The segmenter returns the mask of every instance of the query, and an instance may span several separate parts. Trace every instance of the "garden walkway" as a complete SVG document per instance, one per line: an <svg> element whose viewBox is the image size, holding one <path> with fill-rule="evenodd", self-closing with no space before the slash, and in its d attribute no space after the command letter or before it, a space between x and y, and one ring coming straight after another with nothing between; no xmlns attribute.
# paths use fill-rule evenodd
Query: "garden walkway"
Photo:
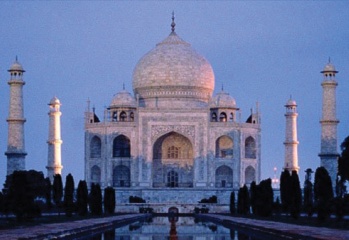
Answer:
<svg viewBox="0 0 349 240"><path fill-rule="evenodd" d="M79 235L85 232L92 232L111 227L116 224L120 224L127 223L139 220L148 216L144 214L129 214L127 215L122 215L110 217L101 218L97 218L67 222L60 223L44 224L30 227L26 227L4 230L0 230L0 239L12 240L17 239L60 239L74 235Z"/></svg>
<svg viewBox="0 0 349 240"><path fill-rule="evenodd" d="M271 221L257 220L253 219L243 218L214 214L200 214L199 216L203 218L226 226L229 225L244 227L255 230L263 232L270 233L274 234L278 236L288 236L295 237L292 239L311 239L334 240L349 240L349 230L329 229L331 228L318 227L304 226L292 224Z"/></svg>

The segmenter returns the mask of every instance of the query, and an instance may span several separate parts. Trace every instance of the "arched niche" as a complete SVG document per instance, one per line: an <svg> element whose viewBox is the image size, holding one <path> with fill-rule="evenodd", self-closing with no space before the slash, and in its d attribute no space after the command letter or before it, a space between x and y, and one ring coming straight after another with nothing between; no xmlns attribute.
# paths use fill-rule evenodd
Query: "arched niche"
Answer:
<svg viewBox="0 0 349 240"><path fill-rule="evenodd" d="M178 187L192 187L194 175L193 170L194 162L193 149L192 144L188 138L176 132L170 132L158 138L155 142L153 146L153 187L171 187L168 183L168 173L172 171L176 172L178 176L176 178Z"/></svg>

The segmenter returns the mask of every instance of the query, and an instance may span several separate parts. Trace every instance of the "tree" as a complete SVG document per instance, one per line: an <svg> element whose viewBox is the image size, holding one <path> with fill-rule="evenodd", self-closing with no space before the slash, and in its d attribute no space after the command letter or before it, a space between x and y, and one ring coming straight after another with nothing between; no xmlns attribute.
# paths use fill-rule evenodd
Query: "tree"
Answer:
<svg viewBox="0 0 349 240"><path fill-rule="evenodd" d="M304 209L308 216L311 217L313 213L313 185L311 181L311 173L313 173L312 169L309 168L305 171L306 173L304 185L304 192L303 203Z"/></svg>
<svg viewBox="0 0 349 240"><path fill-rule="evenodd" d="M315 173L314 192L314 198L316 203L318 214L318 220L323 221L327 219L330 213L329 208L330 210L330 200L333 199L333 195L332 182L327 170L323 167L318 167L320 168L317 168Z"/></svg>
<svg viewBox="0 0 349 240"><path fill-rule="evenodd" d="M299 217L301 209L302 203L302 197L300 183L297 171L292 171L291 180L291 187L290 191L292 192L290 206L290 212L292 217L296 219Z"/></svg>
<svg viewBox="0 0 349 240"><path fill-rule="evenodd" d="M113 214L115 210L115 192L114 188L110 187L108 187L104 189L104 207L105 213Z"/></svg>
<svg viewBox="0 0 349 240"><path fill-rule="evenodd" d="M230 197L230 203L229 208L230 206L230 212L231 214L235 214L236 209L235 208L235 195L234 191L232 191Z"/></svg>
<svg viewBox="0 0 349 240"><path fill-rule="evenodd" d="M279 216L280 215L281 205L279 197L277 197L275 202L273 204L273 212L277 215Z"/></svg>
<svg viewBox="0 0 349 240"><path fill-rule="evenodd" d="M249 213L249 194L248 189L246 185L243 186L243 187L239 189L238 196L238 205L237 210L239 214L244 214L244 215Z"/></svg>
<svg viewBox="0 0 349 240"><path fill-rule="evenodd" d="M80 180L78 185L77 192L77 211L80 216L85 216L88 212L87 205L88 207L88 191L86 181Z"/></svg>
<svg viewBox="0 0 349 240"><path fill-rule="evenodd" d="M338 160L338 177L336 185L336 195L341 198L343 198L345 193L346 193L345 182L349 180L349 136L345 138L345 139L341 144L341 148L342 152Z"/></svg>
<svg viewBox="0 0 349 240"><path fill-rule="evenodd" d="M52 185L50 180L48 176L46 179L45 177L45 197L47 209L51 209L52 207Z"/></svg>
<svg viewBox="0 0 349 240"><path fill-rule="evenodd" d="M272 214L273 206L273 197L272 182L270 178L269 179L263 180L259 184L255 186L255 214L265 217L269 216Z"/></svg>
<svg viewBox="0 0 349 240"><path fill-rule="evenodd" d="M291 198L291 194L292 194L290 190L291 186L291 177L289 171L285 169L281 174L280 179L280 192L282 208L283 212L288 213L291 202L290 203Z"/></svg>
<svg viewBox="0 0 349 240"><path fill-rule="evenodd" d="M63 188L62 179L60 174L56 174L54 175L53 186L53 199L57 208L60 214L59 208L61 207L61 203L63 194Z"/></svg>
<svg viewBox="0 0 349 240"><path fill-rule="evenodd" d="M64 205L66 216L71 217L74 210L74 180L72 175L70 174L69 173L66 177L66 182L64 190Z"/></svg>
<svg viewBox="0 0 349 240"><path fill-rule="evenodd" d="M9 192L8 196L10 200L11 204L10 208L12 212L16 215L17 220L21 221L23 218L25 214L27 214L32 206L34 200L32 194L31 195L32 190L27 187L29 185L24 171L15 171L12 175L12 182L9 188Z"/></svg>
<svg viewBox="0 0 349 240"><path fill-rule="evenodd" d="M257 196L257 186L255 181L253 181L250 186L250 200L252 212L254 214L256 214L256 204L257 198L256 200Z"/></svg>
<svg viewBox="0 0 349 240"><path fill-rule="evenodd" d="M90 210L93 215L101 215L102 213L102 197L100 185L92 183L91 188L89 199L89 204Z"/></svg>
<svg viewBox="0 0 349 240"><path fill-rule="evenodd" d="M39 207L35 200L36 198L44 196L44 177L42 172L39 172L32 170L28 171L15 171L11 174L7 176L6 181L4 185L4 200L5 202L3 212L7 213L10 211L16 215L17 220L21 221L24 218L31 218L36 216L40 216L41 212Z"/></svg>
<svg viewBox="0 0 349 240"><path fill-rule="evenodd" d="M0 213L4 213L4 203L5 203L3 194L4 193L0 192Z"/></svg>

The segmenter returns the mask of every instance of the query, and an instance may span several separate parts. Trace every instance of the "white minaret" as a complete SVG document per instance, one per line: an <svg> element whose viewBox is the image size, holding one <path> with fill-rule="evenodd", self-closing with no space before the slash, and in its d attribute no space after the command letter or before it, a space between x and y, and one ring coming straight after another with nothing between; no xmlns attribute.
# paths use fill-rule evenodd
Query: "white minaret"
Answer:
<svg viewBox="0 0 349 240"><path fill-rule="evenodd" d="M28 154L25 152L24 131L24 124L26 120L24 117L23 104L23 93L22 89L25 84L22 77L25 70L23 70L22 65L18 62L16 56L16 61L12 65L8 71L10 74L10 79L8 83L10 86L10 96L9 111L9 115L7 119L8 125L8 140L7 151L4 153L7 157L7 175L11 174L17 170L25 170L25 156Z"/></svg>
<svg viewBox="0 0 349 240"><path fill-rule="evenodd" d="M298 145L299 143L297 139L297 115L298 117L297 109L297 105L295 101L290 98L286 104L285 107L286 107L286 111L285 115L286 119L286 126L285 143L284 141L285 149L285 162L284 169L286 169L290 171L290 172L294 171L294 170L298 172L299 168L298 163Z"/></svg>
<svg viewBox="0 0 349 240"><path fill-rule="evenodd" d="M61 137L60 122L60 118L61 114L60 109L61 104L58 98L55 97L50 100L49 106L50 109L48 113L49 117L49 138L47 142L48 144L48 160L47 171L47 175L53 183L53 176L56 174L61 174L61 170L63 167L61 164L61 146L62 142Z"/></svg>
<svg viewBox="0 0 349 240"><path fill-rule="evenodd" d="M332 181L332 185L335 186L336 182L337 168L337 164L339 155L337 151L337 126L339 121L336 117L336 88L338 84L335 78L335 74L339 72L336 71L334 66L330 62L325 66L323 71L320 72L323 74L324 79L321 84L323 89L322 104L322 119L320 120L321 128L321 151L319 155L321 162L321 166L325 167L328 172L330 176Z"/></svg>

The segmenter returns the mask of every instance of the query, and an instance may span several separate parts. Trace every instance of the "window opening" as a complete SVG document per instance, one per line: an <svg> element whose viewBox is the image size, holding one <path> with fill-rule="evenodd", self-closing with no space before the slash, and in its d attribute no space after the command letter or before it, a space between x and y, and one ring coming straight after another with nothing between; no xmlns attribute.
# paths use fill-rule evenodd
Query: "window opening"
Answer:
<svg viewBox="0 0 349 240"><path fill-rule="evenodd" d="M127 120L127 116L126 111L125 113L124 111L120 113L120 121L124 121L123 122Z"/></svg>
<svg viewBox="0 0 349 240"><path fill-rule="evenodd" d="M230 121L233 122L234 120L234 114L232 112L230 115Z"/></svg>
<svg viewBox="0 0 349 240"><path fill-rule="evenodd" d="M222 112L220 115L220 122L226 122L227 121L227 117L226 113Z"/></svg>
<svg viewBox="0 0 349 240"><path fill-rule="evenodd" d="M211 121L216 122L217 122L217 117L216 113L212 113Z"/></svg>
<svg viewBox="0 0 349 240"><path fill-rule="evenodd" d="M172 170L172 171L169 172L167 176L167 178L168 186L172 188L177 187L178 187L178 173Z"/></svg>
<svg viewBox="0 0 349 240"><path fill-rule="evenodd" d="M113 142L113 157L130 157L130 140L126 137L123 135L119 135L121 136L116 137Z"/></svg>
<svg viewBox="0 0 349 240"><path fill-rule="evenodd" d="M117 112L113 112L112 117L112 121L117 121Z"/></svg>
<svg viewBox="0 0 349 240"><path fill-rule="evenodd" d="M168 148L168 152L167 157L170 159L178 159L179 157L179 148L174 146L172 146Z"/></svg>

